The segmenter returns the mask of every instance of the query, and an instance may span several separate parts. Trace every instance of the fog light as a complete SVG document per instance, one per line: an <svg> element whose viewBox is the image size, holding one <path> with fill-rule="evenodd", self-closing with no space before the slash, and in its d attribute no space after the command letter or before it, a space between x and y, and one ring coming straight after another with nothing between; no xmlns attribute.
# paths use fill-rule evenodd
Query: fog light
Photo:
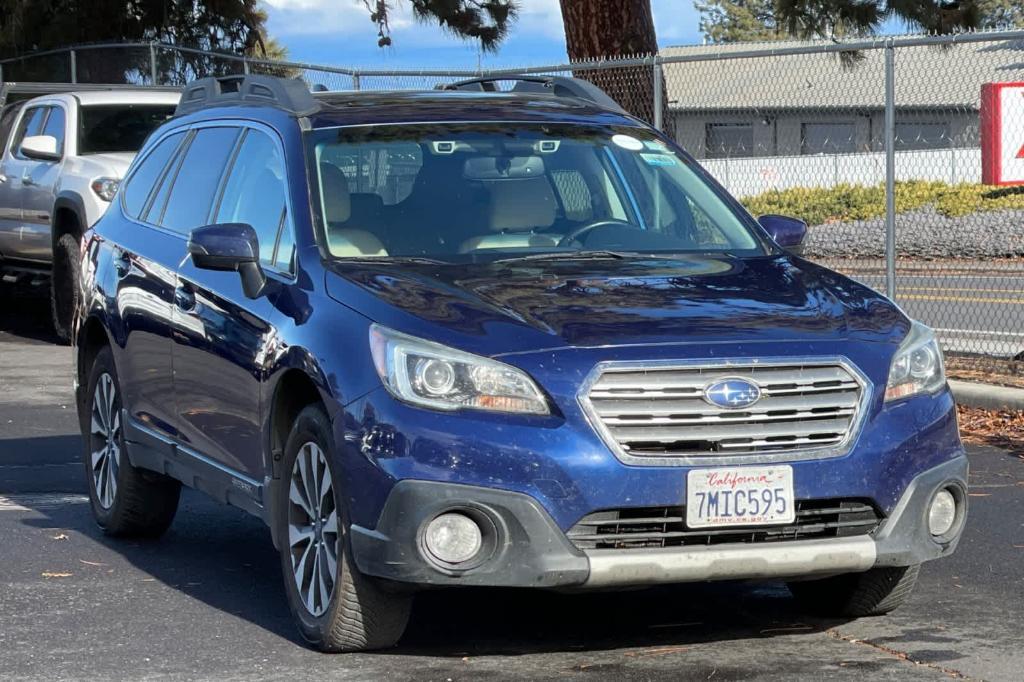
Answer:
<svg viewBox="0 0 1024 682"><path fill-rule="evenodd" d="M934 496L929 510L928 523L930 532L934 536L943 536L951 530L956 520L957 514L957 504L953 493L948 489L943 489Z"/></svg>
<svg viewBox="0 0 1024 682"><path fill-rule="evenodd" d="M480 551L482 544L482 533L477 523L464 514L451 512L440 515L428 524L424 534L424 544L428 552L440 561L449 564L458 564L470 560Z"/></svg>

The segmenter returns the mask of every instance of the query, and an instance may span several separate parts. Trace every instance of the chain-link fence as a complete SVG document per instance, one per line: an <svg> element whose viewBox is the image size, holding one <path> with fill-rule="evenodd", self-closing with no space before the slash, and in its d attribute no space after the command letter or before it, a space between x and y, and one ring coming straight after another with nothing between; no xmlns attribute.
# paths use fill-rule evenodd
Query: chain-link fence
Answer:
<svg viewBox="0 0 1024 682"><path fill-rule="evenodd" d="M853 43L804 42L664 48L658 56L480 72L462 70L382 71L260 60L157 44L88 46L0 61L3 81L100 82L179 85L199 76L246 72L303 78L312 88L336 91L426 89L472 76L523 73L577 76L597 83L631 112L671 134L756 215L779 213L805 218L810 227L804 254L892 296L910 314L937 329L953 368L1024 375L1024 186L1024 139L1024 87L989 85L1024 81L1024 31L936 37L903 37Z"/></svg>

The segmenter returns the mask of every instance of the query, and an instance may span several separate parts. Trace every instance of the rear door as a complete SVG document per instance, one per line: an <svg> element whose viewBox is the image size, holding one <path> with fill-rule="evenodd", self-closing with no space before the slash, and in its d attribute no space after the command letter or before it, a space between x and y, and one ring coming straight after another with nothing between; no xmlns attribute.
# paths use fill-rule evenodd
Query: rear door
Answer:
<svg viewBox="0 0 1024 682"><path fill-rule="evenodd" d="M45 248L41 250L31 234L26 237L22 208L24 187L22 179L24 173L29 165L29 161L19 151L21 141L27 136L41 134L50 107L43 105L34 105L26 107L6 148L0 168L0 253L7 258L28 259L43 261L49 260L49 237L45 241Z"/></svg>
<svg viewBox="0 0 1024 682"><path fill-rule="evenodd" d="M4 253L2 243L5 234L14 233L20 224L21 215L20 200L6 174L6 168L10 154L9 149L14 138L15 124L20 121L24 103L17 103L5 107L0 115L0 254Z"/></svg>
<svg viewBox="0 0 1024 682"><path fill-rule="evenodd" d="M178 272L173 353L174 385L182 441L189 447L249 479L255 485L263 480L261 390L267 349L275 335L272 322L278 314L274 307L275 286L268 287L268 293L253 300L244 295L238 273L201 270L187 257ZM251 224L258 234L262 264L268 276L284 283L294 281L291 272L294 239L287 205L283 146L274 131L255 124L244 124L220 187L208 174L199 179L203 167L222 166L220 158L212 162L203 152L186 159L180 176L193 176L172 194L169 212L177 196L189 196L198 191L198 184L208 183L218 190L208 216L195 214L171 221L182 230L208 223L241 222Z"/></svg>

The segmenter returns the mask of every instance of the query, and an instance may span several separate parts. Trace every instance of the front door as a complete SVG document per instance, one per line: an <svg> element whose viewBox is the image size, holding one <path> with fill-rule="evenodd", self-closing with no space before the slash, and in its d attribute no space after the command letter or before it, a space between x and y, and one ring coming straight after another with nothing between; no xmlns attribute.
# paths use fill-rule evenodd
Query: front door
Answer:
<svg viewBox="0 0 1024 682"><path fill-rule="evenodd" d="M274 306L276 294L290 277L292 240L285 200L284 161L279 141L273 131L247 126L243 131L207 222L216 223L246 223L254 226L260 241L262 266L273 280L266 293L252 300L244 295L238 273L201 270L188 257L178 271L173 354L175 393L182 441L189 447L258 482L264 476L261 393L268 347L276 336L273 323L280 316ZM203 153L192 161L197 167L210 164ZM183 185L183 197L195 190ZM195 218L182 223L197 227Z"/></svg>
<svg viewBox="0 0 1024 682"><path fill-rule="evenodd" d="M56 200L56 187L62 171L65 142L65 135L67 115L63 107L57 104L48 107L48 113L40 135L50 136L57 140L57 149L61 156L60 161L29 159L22 161L21 178L22 189L21 193L23 236L25 254L39 260L52 260L52 244L51 229L54 205Z"/></svg>

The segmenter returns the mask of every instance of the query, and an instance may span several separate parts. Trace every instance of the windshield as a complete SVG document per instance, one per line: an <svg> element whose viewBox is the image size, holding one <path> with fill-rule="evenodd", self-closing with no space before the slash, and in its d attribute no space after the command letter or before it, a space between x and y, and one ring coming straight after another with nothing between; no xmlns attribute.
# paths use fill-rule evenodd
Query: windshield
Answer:
<svg viewBox="0 0 1024 682"><path fill-rule="evenodd" d="M151 131L174 115L175 105L140 105L118 104L116 105L88 105L80 107L79 154L86 154L120 152L137 152Z"/></svg>
<svg viewBox="0 0 1024 682"><path fill-rule="evenodd" d="M335 258L421 257L450 262L570 255L575 252L623 252L649 254L704 253L763 255L766 249L746 221L706 179L693 161L675 153L652 133L639 128L574 125L474 123L356 127L315 131L310 134L323 239L328 253Z"/></svg>

